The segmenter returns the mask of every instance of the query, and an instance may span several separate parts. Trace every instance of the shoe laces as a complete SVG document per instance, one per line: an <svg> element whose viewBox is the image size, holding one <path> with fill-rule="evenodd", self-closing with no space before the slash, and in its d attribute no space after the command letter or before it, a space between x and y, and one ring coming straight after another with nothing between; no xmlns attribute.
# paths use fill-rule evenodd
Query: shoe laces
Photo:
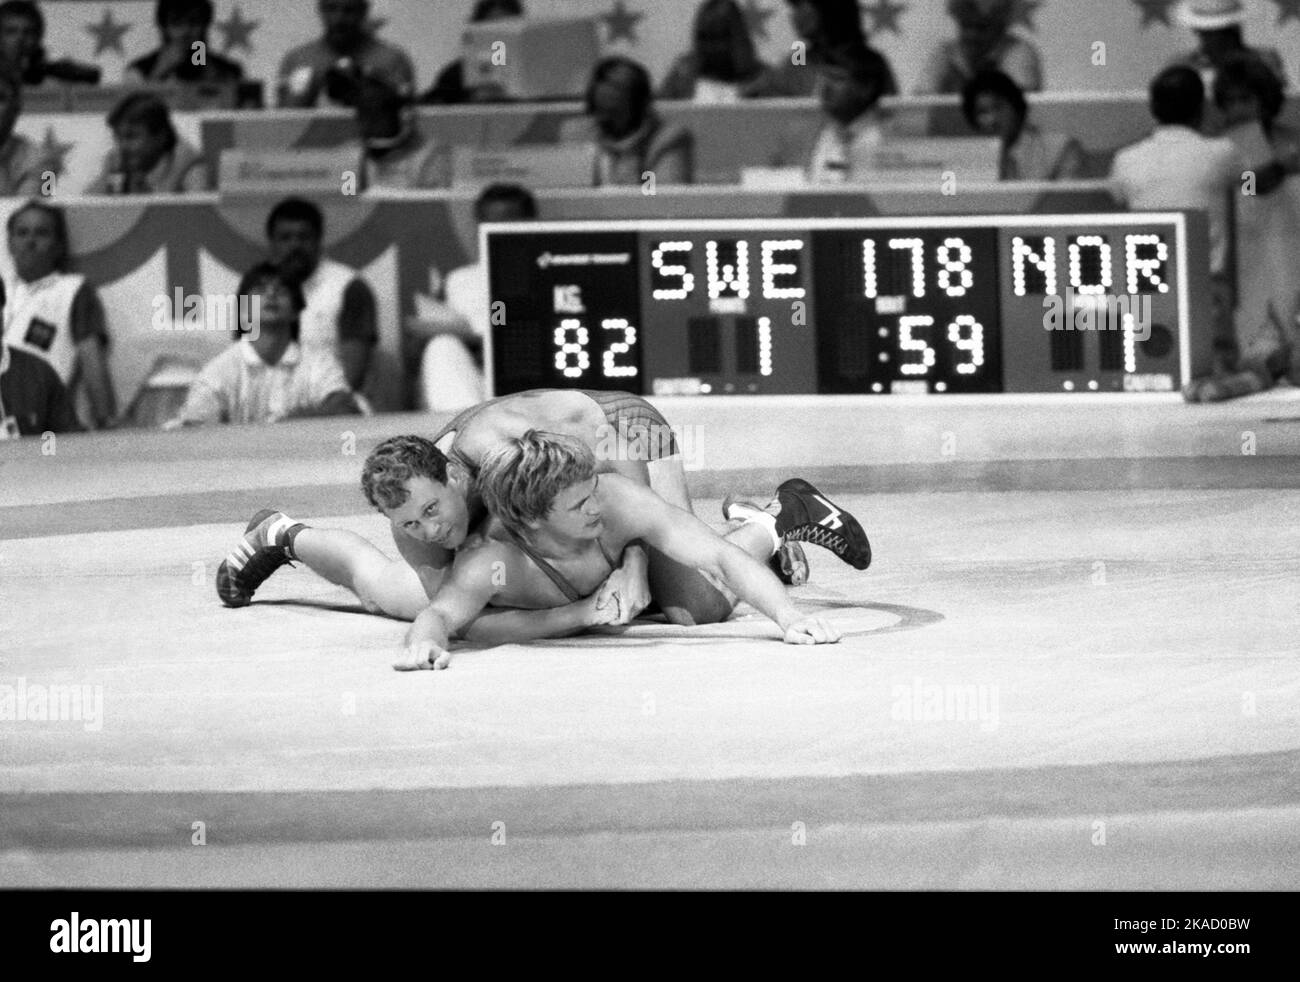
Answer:
<svg viewBox="0 0 1300 982"><path fill-rule="evenodd" d="M823 526L817 525L805 525L791 531L786 537L791 540L805 542L825 548L842 556L848 551L849 544L845 537Z"/></svg>

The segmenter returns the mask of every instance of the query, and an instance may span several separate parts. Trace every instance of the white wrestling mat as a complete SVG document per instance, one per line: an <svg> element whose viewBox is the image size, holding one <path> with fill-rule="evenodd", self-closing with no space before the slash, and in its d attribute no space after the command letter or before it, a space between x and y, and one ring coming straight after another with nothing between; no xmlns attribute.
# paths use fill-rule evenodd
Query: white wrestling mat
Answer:
<svg viewBox="0 0 1300 982"><path fill-rule="evenodd" d="M349 527L391 551L385 522L366 507L357 480L366 451L389 434L435 431L437 419L407 416L188 433L61 437L51 457L33 440L0 448L0 883L44 887L742 887L952 889L1297 889L1300 880L1300 423L1286 397L1203 408L1160 398L1065 398L1032 402L781 399L756 418L749 400L657 400L671 423L698 427L704 452L690 473L698 514L716 526L724 489L763 495L783 476L804 475L859 516L874 544L875 564L863 574L812 548L812 583L794 593L799 607L824 613L846 636L837 647L784 647L767 621L743 609L728 623L695 630L641 622L624 633L461 652L448 672L398 673L389 668L405 625L365 613L350 595L301 569L279 571L243 611L219 606L211 578L252 511L273 505L308 523ZM339 452L347 428L357 436L355 456Z"/></svg>

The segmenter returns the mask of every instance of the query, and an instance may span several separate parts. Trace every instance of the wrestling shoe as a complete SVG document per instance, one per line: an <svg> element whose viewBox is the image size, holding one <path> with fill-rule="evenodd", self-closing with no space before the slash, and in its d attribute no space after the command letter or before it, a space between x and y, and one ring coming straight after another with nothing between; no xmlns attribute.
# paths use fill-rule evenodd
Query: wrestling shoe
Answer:
<svg viewBox="0 0 1300 982"><path fill-rule="evenodd" d="M869 540L857 520L845 510L833 504L812 485L801 479L791 479L781 484L776 491L781 510L776 517L776 531L784 541L812 543L827 549L857 570L866 570L870 564L872 557Z"/></svg>
<svg viewBox="0 0 1300 982"><path fill-rule="evenodd" d="M802 547L798 542L786 541L775 533L775 509L779 506L775 499L767 510L750 501L738 499L729 494L724 500L722 508L724 517L728 520L751 520L758 517L771 523L774 537L780 540L775 552L768 560L768 566L783 584L791 586L803 586L809 579L809 565Z"/></svg>
<svg viewBox="0 0 1300 982"><path fill-rule="evenodd" d="M291 563L291 558L285 547L276 542L283 542L283 534L298 523L277 511L268 509L259 512L251 519L240 542L219 566L216 578L217 593L222 603L229 607L241 607L249 604L255 591L269 576L283 565Z"/></svg>

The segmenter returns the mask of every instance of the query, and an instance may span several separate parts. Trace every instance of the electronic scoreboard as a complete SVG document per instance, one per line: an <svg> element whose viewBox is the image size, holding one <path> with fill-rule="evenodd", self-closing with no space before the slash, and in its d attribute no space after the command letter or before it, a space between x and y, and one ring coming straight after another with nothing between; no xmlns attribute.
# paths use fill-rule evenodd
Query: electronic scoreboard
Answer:
<svg viewBox="0 0 1300 982"><path fill-rule="evenodd" d="M973 393L1092 391L1173 391L1210 367L1211 335L1206 224L1202 214L1176 212L976 217L528 223L483 226L481 246L488 265L492 325L488 361L495 394L550 387L626 390L642 394Z"/></svg>

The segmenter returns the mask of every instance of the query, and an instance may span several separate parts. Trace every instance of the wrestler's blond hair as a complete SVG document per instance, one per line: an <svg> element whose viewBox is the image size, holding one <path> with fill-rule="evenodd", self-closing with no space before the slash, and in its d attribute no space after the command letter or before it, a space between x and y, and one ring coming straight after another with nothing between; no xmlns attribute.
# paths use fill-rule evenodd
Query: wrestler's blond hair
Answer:
<svg viewBox="0 0 1300 982"><path fill-rule="evenodd" d="M529 430L524 436L510 440L488 453L481 463L478 478L478 488L485 507L515 534L527 534L529 523L543 520L549 513L556 497L565 490L594 476L596 468L595 458L590 448L580 440L561 434Z"/></svg>

